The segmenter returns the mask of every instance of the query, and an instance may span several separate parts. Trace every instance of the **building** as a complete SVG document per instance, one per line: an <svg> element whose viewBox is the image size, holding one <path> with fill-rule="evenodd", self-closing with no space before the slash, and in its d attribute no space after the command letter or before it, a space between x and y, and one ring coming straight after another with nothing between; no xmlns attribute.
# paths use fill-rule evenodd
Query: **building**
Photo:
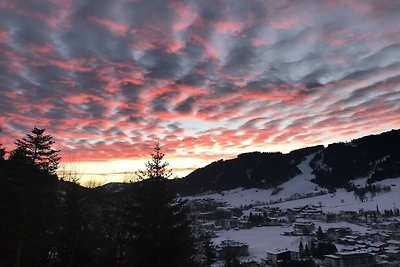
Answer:
<svg viewBox="0 0 400 267"><path fill-rule="evenodd" d="M291 251L286 249L282 250L281 250L274 252L268 252L267 255L267 263L272 266L280 266L284 263L290 261L296 261L300 260L300 257L299 252L295 251Z"/></svg>
<svg viewBox="0 0 400 267"><path fill-rule="evenodd" d="M342 253L337 253L333 255L325 255L325 260L324 262L325 266L330 267L371 267L376 266L376 262L375 257L371 254L367 253L353 252L340 252Z"/></svg>
<svg viewBox="0 0 400 267"><path fill-rule="evenodd" d="M223 240L216 248L218 255L220 259L224 259L228 256L236 256L234 257L241 256L248 256L249 254L248 249L248 245L243 243L231 240Z"/></svg>

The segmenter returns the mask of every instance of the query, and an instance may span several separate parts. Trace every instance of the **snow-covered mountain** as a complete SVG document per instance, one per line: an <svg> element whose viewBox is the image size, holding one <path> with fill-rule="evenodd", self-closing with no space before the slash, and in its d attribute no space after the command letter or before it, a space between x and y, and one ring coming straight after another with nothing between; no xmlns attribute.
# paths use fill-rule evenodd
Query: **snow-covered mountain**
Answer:
<svg viewBox="0 0 400 267"><path fill-rule="evenodd" d="M273 208L278 208L283 211L299 209L306 207L316 207L324 214L338 214L349 211L355 212L366 211L387 210L398 209L400 205L400 177L368 183L369 176L350 181L354 188L347 189L341 188L329 191L312 182L315 178L310 163L316 154L310 154L297 167L302 173L281 184L279 188L261 189L250 188L250 189L239 188L211 194L205 194L187 197L188 201L210 200L222 203L228 209L237 208L243 211L242 217L247 218L251 212L255 213ZM217 245L226 240L241 242L248 245L249 255L241 258L242 261L251 261L262 262L266 257L268 252L275 252L284 249L298 251L300 241L306 244L312 240L310 236L288 235L284 234L293 230L293 224L284 223L278 226L254 227L247 229L228 229L217 231L213 241ZM365 235L372 234L378 231L363 224L356 224L341 220L328 222L321 220L309 220L305 221L314 223L316 230L319 226L324 231L331 228L349 228L354 233ZM337 245L338 250L342 249L342 245ZM376 190L362 190L367 188ZM223 266L218 264L214 266Z"/></svg>
<svg viewBox="0 0 400 267"><path fill-rule="evenodd" d="M276 188L264 189L249 188L251 189L239 188L218 193L206 194L188 197L188 199L212 199L219 202L223 202L232 207L239 207L248 205L261 206L279 207L283 209L299 207L309 205L320 206L324 212L337 212L345 210L352 211L357 211L361 209L370 210L374 210L377 206L381 209L391 209L398 203L400 203L400 175L396 178L379 181L368 184L368 178L360 178L350 182L359 190L363 188L371 187L380 188L380 192L372 192L366 191L362 198L353 190L339 188L333 191L329 191L311 182L315 177L309 164L311 160L315 155L313 154L306 157L304 161L296 166L303 172L279 186L280 190L276 190Z"/></svg>
<svg viewBox="0 0 400 267"><path fill-rule="evenodd" d="M310 192L318 191L322 187L331 189L336 188L348 187L350 181L361 177L367 177L369 182L400 177L400 130L394 130L377 135L373 135L353 140L347 143L337 143L326 146L317 146L296 150L287 154L279 153L265 153L257 152L242 154L234 159L216 161L202 168L196 170L187 176L175 182L176 186L181 193L186 194L203 193L209 191L217 191L232 190L237 193L236 188L251 188L270 189L276 192L280 190L280 185L288 182L300 189L306 185L316 190ZM306 183L299 183L299 179L304 179L305 173L309 173ZM287 193L291 195L295 192L285 192L289 189L285 189L281 194ZM302 162L308 162L304 165L298 165ZM259 189L248 189L253 192Z"/></svg>

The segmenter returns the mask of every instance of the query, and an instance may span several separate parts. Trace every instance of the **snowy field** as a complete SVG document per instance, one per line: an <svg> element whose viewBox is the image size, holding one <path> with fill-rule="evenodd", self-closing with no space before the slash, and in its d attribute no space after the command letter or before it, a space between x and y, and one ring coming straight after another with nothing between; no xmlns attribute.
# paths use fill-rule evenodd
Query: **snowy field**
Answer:
<svg viewBox="0 0 400 267"><path fill-rule="evenodd" d="M237 230L222 231L217 233L219 236L213 239L214 244L218 244L225 240L232 240L241 242L245 243L249 245L249 256L240 258L243 260L255 260L259 262L263 259L265 259L268 251L273 252L280 248L285 249L285 248L290 249L298 250L299 243L302 237L286 236L280 235L287 231L292 230L292 227L287 227L275 226L273 227L256 227L251 229Z"/></svg>
<svg viewBox="0 0 400 267"><path fill-rule="evenodd" d="M293 227L275 226L266 227L256 227L251 229L233 230L223 231L217 232L217 237L213 239L214 244L219 244L224 240L229 240L238 241L249 245L249 256L240 258L243 260L254 260L258 262L266 258L268 252L275 252L283 249L287 249L295 251L298 251L300 241L307 243L309 237L301 236L287 236L281 235L285 232L293 230ZM361 226L345 222L329 223L315 222L317 229L320 225L323 230L330 228L349 227L354 231L362 233L369 232L368 228Z"/></svg>
<svg viewBox="0 0 400 267"><path fill-rule="evenodd" d="M376 185L387 186L391 186L391 191L384 193L380 193L373 197L368 193L365 201L361 202L354 194L343 189L338 189L335 193L331 193L317 196L274 204L267 204L271 201L288 198L296 193L303 194L311 193L326 190L309 181L315 177L311 174L312 170L309 163L314 155L310 155L301 163L297 166L303 172L280 186L284 189L275 195L271 195L272 189L265 190L261 189L244 189L240 188L232 190L226 191L220 194L211 194L199 196L189 197L189 199L213 199L220 202L225 202L227 206L240 207L250 204L261 206L279 207L281 209L294 208L312 204L317 205L321 204L324 212L357 211L361 209L368 210L375 210L377 205L382 212L385 209L391 209L395 206L400 207L400 178L394 179L389 179L375 183ZM232 240L242 242L249 245L249 256L241 258L242 261L253 260L260 262L262 258L265 259L268 251L276 251L280 249L285 249L298 250L300 240L307 243L307 237L295 236L283 236L282 234L293 229L292 227L278 226L271 227L257 227L250 229L219 231L213 240L214 244L218 244L225 240ZM357 232L364 233L370 231L365 227L345 222L327 223L315 221L316 229L320 226L324 230L335 227L348 227ZM366 186L367 178L354 180L355 185L361 187ZM243 213L248 214L249 210Z"/></svg>

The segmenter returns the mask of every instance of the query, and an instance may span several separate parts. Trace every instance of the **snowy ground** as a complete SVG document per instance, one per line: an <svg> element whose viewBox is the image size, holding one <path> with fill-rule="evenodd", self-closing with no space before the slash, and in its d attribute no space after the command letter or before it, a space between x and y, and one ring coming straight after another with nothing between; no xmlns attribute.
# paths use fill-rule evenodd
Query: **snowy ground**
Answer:
<svg viewBox="0 0 400 267"><path fill-rule="evenodd" d="M263 205L279 199L284 199L289 197L296 193L304 194L317 192L324 189L309 181L314 178L311 167L308 164L314 155L310 155L301 163L298 166L302 173L282 184L283 190L275 195L271 195L272 189L265 190L263 189L244 189L240 188L222 192L221 194L212 194L199 196L189 197L189 199L205 199L209 198L217 201L224 202L231 206L238 207L250 204ZM396 203L400 203L400 179L388 179L374 184L387 185L391 186L391 191L386 193L382 193L372 198L368 193L368 198L364 203L354 196L354 192L348 192L343 189L338 189L336 193L284 202L267 206L276 206L282 209L297 207L312 204L317 205L322 202L324 212L337 212L343 210L352 210L356 211L363 209L375 210L377 205L381 210L388 209L392 209ZM355 180L355 185L362 186L366 185L366 178Z"/></svg>
<svg viewBox="0 0 400 267"><path fill-rule="evenodd" d="M292 230L292 227L285 227L275 226L273 227L257 227L250 229L238 230L234 230L224 231L218 232L218 237L213 239L214 244L218 244L222 241L227 239L241 242L245 243L249 245L249 252L250 256L241 258L243 260L255 260L259 262L263 259L265 259L268 251L273 252L280 248L285 249L285 248L290 249L298 250L298 248L301 237L287 236L282 236L283 232Z"/></svg>
<svg viewBox="0 0 400 267"><path fill-rule="evenodd" d="M302 173L294 177L280 186L284 189L275 195L271 195L274 189L258 189L254 188L250 189L243 189L241 188L225 191L221 194L218 193L206 195L191 197L188 199L199 199L208 198L216 200L216 201L225 202L229 205L236 207L243 206L241 205L268 203L272 200L277 200L281 198L287 198L296 193L306 193L319 191L324 189L309 181L315 177L311 174L312 170L309 163L314 155L310 155L301 163L298 166Z"/></svg>
<svg viewBox="0 0 400 267"><path fill-rule="evenodd" d="M372 198L368 192L367 196L368 198L366 201L362 202L355 196L353 192L348 192L343 189L338 189L335 193L304 199L294 201L290 201L273 205L270 206L277 206L282 209L303 206L311 204L315 204L316 205L321 202L323 206L322 209L326 212L337 212L345 210L346 211L359 211L360 209L369 210L375 210L378 205L380 210L391 209L398 203L400 203L400 178L388 179L375 183L383 186L387 185L391 187L391 192L381 193ZM366 182L366 179L362 179L364 183L364 186ZM398 207L400 204L397 204Z"/></svg>
<svg viewBox="0 0 400 267"><path fill-rule="evenodd" d="M272 227L257 227L250 229L237 230L219 231L217 237L213 239L214 244L219 244L224 240L229 240L238 241L249 245L249 256L240 258L242 261L253 260L259 262L267 257L267 252L275 252L284 249L298 251L300 241L307 243L309 237L301 236L287 236L281 235L285 232L293 230L293 227L274 226ZM362 233L366 233L370 230L365 227L344 222L332 223L315 222L317 229L320 225L323 230L330 228L349 227L354 231Z"/></svg>
<svg viewBox="0 0 400 267"><path fill-rule="evenodd" d="M362 202L356 197L353 192L348 192L343 189L339 189L334 193L290 201L286 201L276 204L266 204L273 200L284 199L289 197L296 193L303 194L317 192L324 189L309 181L315 177L311 174L312 170L309 163L314 155L310 155L301 163L297 166L303 172L280 186L284 189L275 195L271 195L272 189L267 190L259 189L237 189L225 191L221 194L213 194L191 197L188 199L213 199L220 202L225 202L228 206L239 207L250 204L262 206L278 207L284 209L304 206L312 204L317 205L321 204L324 212L357 211L361 209L368 210L375 210L377 205L381 211L385 209L391 209L395 206L400 207L400 196L400 178L394 179L389 179L375 183L384 186L389 185L392 191L385 193L381 193L373 197L368 193L366 201ZM228 239L249 244L249 256L241 259L244 260L254 260L259 261L266 258L267 251L275 251L281 249L287 249L298 250L300 240L303 239L303 243L307 242L306 237L290 236L281 235L286 231L292 230L292 227L275 226L277 227L257 227L249 229L223 231L217 232L217 237L213 239L214 244L218 244L222 241ZM370 231L365 227L344 222L333 223L315 222L317 228L320 226L324 230L333 227L349 227L354 231L362 233ZM368 179L365 178L354 181L355 186L365 186Z"/></svg>

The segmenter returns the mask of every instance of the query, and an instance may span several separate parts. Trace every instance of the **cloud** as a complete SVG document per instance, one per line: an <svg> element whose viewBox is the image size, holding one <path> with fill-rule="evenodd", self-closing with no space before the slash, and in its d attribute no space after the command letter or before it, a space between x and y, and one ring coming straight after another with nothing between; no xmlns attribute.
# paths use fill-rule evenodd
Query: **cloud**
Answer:
<svg viewBox="0 0 400 267"><path fill-rule="evenodd" d="M143 157L148 152L149 142L160 139L172 157L197 157L211 160L253 150L288 150L309 145L350 139L363 135L400 127L400 121L397 115L400 108L400 29L396 27L400 8L398 1L387 1L378 4L374 1L304 1L298 2L266 1L190 0L110 1L104 0L33 1L0 1L0 104L1 142L12 150L14 137L21 137L34 126L44 127L57 138L57 144L64 154L74 154L87 160Z"/></svg>

